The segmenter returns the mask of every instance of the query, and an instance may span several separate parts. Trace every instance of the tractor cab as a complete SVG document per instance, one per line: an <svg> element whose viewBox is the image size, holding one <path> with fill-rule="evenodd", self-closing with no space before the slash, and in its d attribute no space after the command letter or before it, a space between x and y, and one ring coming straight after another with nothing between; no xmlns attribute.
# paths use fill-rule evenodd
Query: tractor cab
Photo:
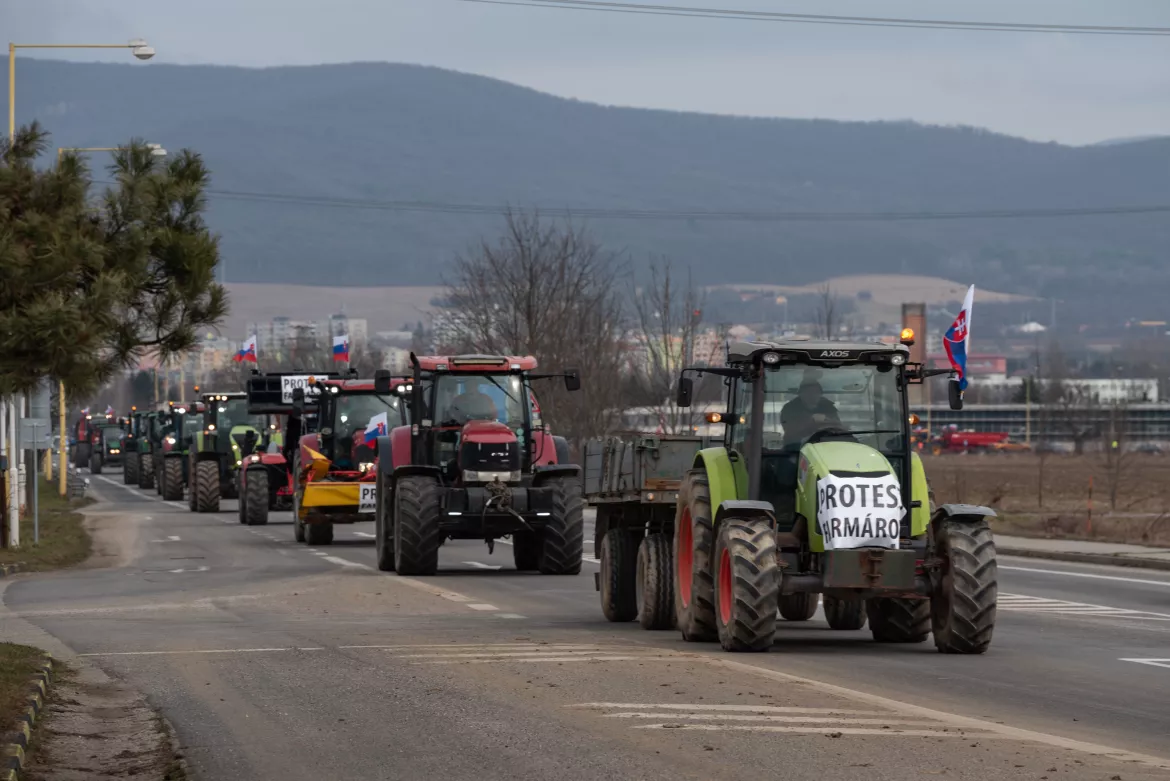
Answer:
<svg viewBox="0 0 1170 781"><path fill-rule="evenodd" d="M410 425L408 406L404 398L412 389L409 379L391 377L388 372L379 372L373 380L351 378L313 379L311 385L317 392L318 407L317 424L317 449L329 462L329 472L340 478L343 473L356 473L372 480L375 457L375 440L393 428Z"/></svg>

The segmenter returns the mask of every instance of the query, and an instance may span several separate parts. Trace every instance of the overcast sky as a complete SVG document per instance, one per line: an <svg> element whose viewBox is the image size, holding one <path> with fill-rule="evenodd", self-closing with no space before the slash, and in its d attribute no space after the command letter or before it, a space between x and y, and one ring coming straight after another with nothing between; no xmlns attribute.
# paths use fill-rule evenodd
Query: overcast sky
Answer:
<svg viewBox="0 0 1170 781"><path fill-rule="evenodd" d="M1111 138L1170 134L1170 38L886 29L659 17L470 3L459 0L176 0L0 0L0 30L16 43L115 42L140 35L158 50L157 62L263 66L358 61L420 63L491 76L559 95L607 104L762 116L849 119L911 119L930 123L975 125L1030 138L1080 144ZM670 0L671 4L758 10L1041 23L1170 26L1170 0ZM82 60L129 60L125 52L66 51L52 55Z"/></svg>

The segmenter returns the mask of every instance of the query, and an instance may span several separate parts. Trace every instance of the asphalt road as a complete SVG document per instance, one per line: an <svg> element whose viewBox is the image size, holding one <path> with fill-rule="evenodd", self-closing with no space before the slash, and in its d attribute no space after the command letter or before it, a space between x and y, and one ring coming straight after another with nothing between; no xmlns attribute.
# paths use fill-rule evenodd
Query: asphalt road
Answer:
<svg viewBox="0 0 1170 781"><path fill-rule="evenodd" d="M1168 778L1170 767L1170 576L1146 571L1003 558L1000 563L1000 613L993 648L983 657L940 656L931 647L874 645L866 632L829 631L819 614L806 624L785 624L770 655L727 655L714 646L683 643L676 632L645 632L635 624L607 624L600 612L589 559L579 577L548 577L512 571L510 547L460 541L443 546L438 577L404 578L375 570L371 523L337 527L336 544L315 549L293 542L290 514L275 514L267 527L240 526L231 500L216 514L201 515L127 486L118 473L91 477L105 567L19 579L4 591L4 606L52 633L90 662L143 690L176 727L195 776L208 779L276 779L749 778L900 779L933 778Z"/></svg>

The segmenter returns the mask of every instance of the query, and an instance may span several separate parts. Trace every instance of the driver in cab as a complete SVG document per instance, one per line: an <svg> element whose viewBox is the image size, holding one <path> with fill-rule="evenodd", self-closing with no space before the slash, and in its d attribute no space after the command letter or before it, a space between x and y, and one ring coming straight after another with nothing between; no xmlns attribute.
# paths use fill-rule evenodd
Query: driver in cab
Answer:
<svg viewBox="0 0 1170 781"><path fill-rule="evenodd" d="M783 406L780 415L785 445L799 444L816 432L822 429L841 426L841 421L835 404L824 397L823 388L815 379L807 378L801 382L797 396Z"/></svg>

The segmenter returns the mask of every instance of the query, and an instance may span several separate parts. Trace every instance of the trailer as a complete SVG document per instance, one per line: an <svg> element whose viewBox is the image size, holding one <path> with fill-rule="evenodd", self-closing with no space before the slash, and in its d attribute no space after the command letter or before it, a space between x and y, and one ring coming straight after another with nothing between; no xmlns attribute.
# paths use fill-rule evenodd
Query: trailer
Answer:
<svg viewBox="0 0 1170 781"><path fill-rule="evenodd" d="M600 592L602 610L608 620L615 622L638 620L645 629L669 629L675 626L673 575L673 538L678 496L682 477L691 467L699 450L723 442L712 437L632 434L585 442L583 450L583 490L586 504L595 509L594 550L600 561L600 571L595 574L595 589Z"/></svg>

